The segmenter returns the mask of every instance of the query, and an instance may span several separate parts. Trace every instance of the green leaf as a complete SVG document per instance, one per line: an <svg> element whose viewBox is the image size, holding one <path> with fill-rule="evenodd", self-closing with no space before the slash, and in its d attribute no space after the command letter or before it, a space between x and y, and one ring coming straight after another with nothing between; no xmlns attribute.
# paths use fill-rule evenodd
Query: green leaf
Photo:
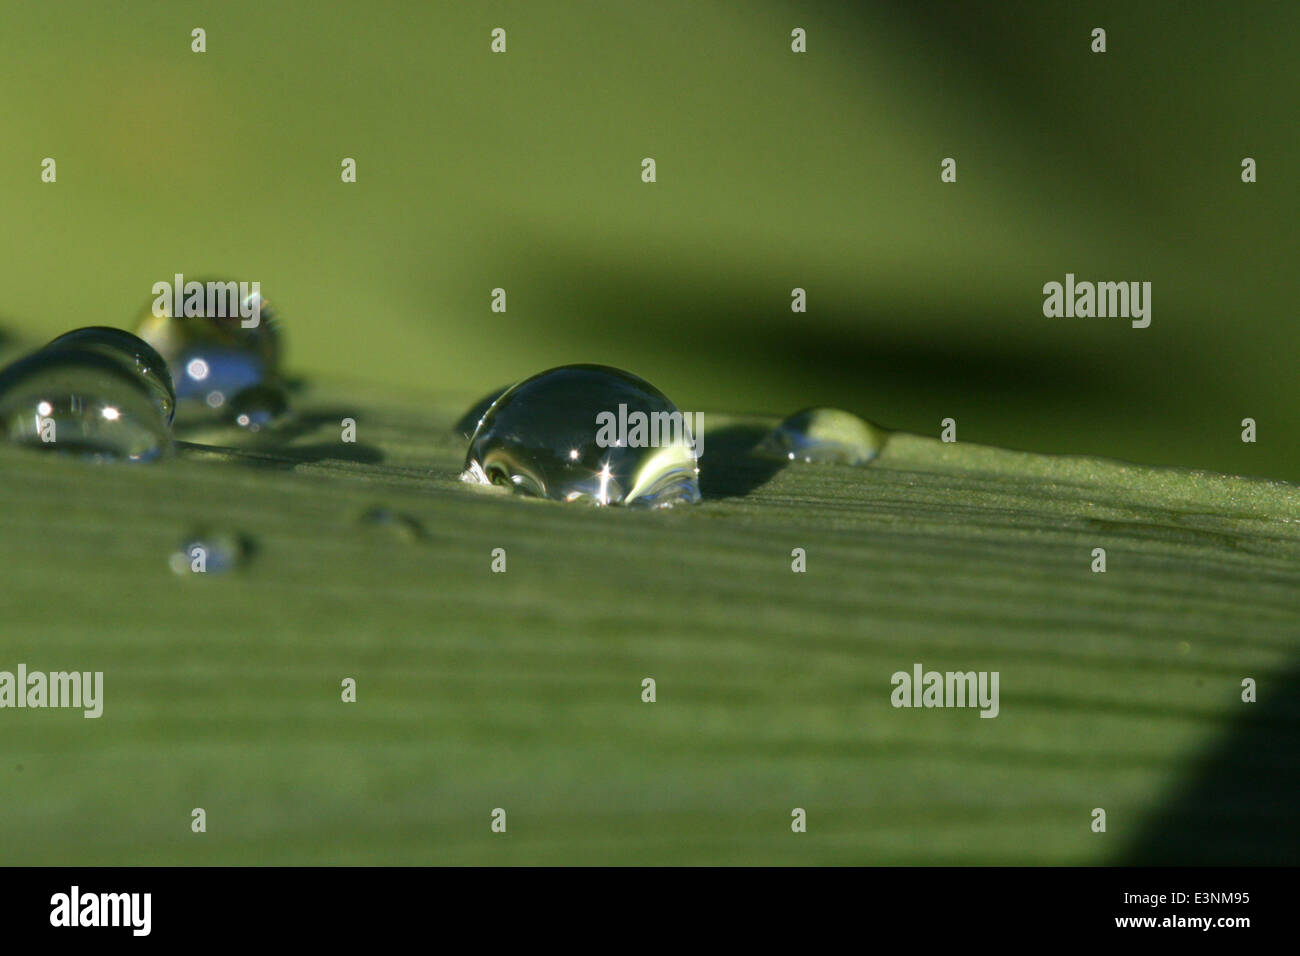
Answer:
<svg viewBox="0 0 1300 956"><path fill-rule="evenodd" d="M769 420L708 415L701 506L661 513L577 508L492 493L457 481L465 443L452 426L474 396L430 403L351 387L314 399L290 443L238 447L227 433L154 466L101 466L6 447L0 454L8 503L0 543L0 669L103 671L104 714L96 720L70 710L0 710L0 858L7 864L949 863L1296 862L1293 807L1300 722L1295 703L1300 492L1293 485L1087 459L1042 456L896 434L871 467L772 466L742 455ZM891 674L924 669L1000 672L1000 713L891 707ZM255 554L237 573L176 576L167 561L197 525L234 529L255 538ZM367 507L383 506L423 524L423 540L357 521ZM358 444L339 442L342 417L356 418ZM1259 704L1241 701L1244 677L1258 681ZM492 548L506 548L508 572L490 571ZM807 810L808 833L791 833L793 808ZM191 809L207 811L207 833L190 832ZM493 808L507 810L507 833L490 832ZM806 549L807 573L791 572L791 549ZM342 703L340 682L355 677L358 702ZM1093 548L1106 549L1107 572L1091 572ZM1107 810L1107 833L1090 830L1095 807ZM643 678L656 680L657 701L641 702Z"/></svg>

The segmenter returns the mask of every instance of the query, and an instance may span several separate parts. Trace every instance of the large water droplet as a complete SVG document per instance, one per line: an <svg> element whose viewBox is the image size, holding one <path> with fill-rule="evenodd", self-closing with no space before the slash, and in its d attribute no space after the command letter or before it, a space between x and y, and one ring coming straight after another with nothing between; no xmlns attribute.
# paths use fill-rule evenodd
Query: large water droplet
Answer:
<svg viewBox="0 0 1300 956"><path fill-rule="evenodd" d="M644 429L637 439L634 412L647 417L659 415L658 423L682 422L681 413L666 396L641 378L614 368L592 365L574 365L548 370L515 385L500 396L484 414L469 444L462 481L510 486L520 493L562 501L655 508L699 501L698 469L688 432L679 426L659 429L658 445L640 444L653 438ZM615 429L603 428L598 417L612 415L621 422Z"/></svg>
<svg viewBox="0 0 1300 956"><path fill-rule="evenodd" d="M104 326L78 328L52 339L45 349L81 348L123 361L131 369L140 375L159 407L168 425L173 422L176 398L171 376L166 363L156 350L141 338L123 330Z"/></svg>
<svg viewBox="0 0 1300 956"><path fill-rule="evenodd" d="M886 430L843 410L831 408L809 408L795 413L780 422L753 450L756 455L767 458L800 462L858 465L867 464L879 454L887 438Z"/></svg>
<svg viewBox="0 0 1300 956"><path fill-rule="evenodd" d="M16 362L0 372L0 428L8 440L32 448L69 452L97 459L152 460L171 451L171 433L154 391L122 358L97 350L69 346L43 349Z"/></svg>
<svg viewBox="0 0 1300 956"><path fill-rule="evenodd" d="M218 315L216 308L195 316L154 315L152 302L141 320L137 331L165 360L171 372L183 420L203 420L215 417L230 419L229 405L236 395L255 386L268 385L280 386L280 368L282 345L278 318L271 304L254 292L240 300L238 309L230 309L228 299L221 310L234 315ZM256 326L244 328L244 311L258 315Z"/></svg>

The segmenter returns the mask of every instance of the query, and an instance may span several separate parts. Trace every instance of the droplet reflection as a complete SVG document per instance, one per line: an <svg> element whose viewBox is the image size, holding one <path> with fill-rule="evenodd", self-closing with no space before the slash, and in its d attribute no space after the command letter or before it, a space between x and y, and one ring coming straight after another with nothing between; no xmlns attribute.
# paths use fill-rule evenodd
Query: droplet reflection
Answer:
<svg viewBox="0 0 1300 956"><path fill-rule="evenodd" d="M152 461L171 452L171 434L156 392L140 373L118 355L70 346L43 349L10 365L0 373L0 431L8 441L34 449L69 453L97 460Z"/></svg>
<svg viewBox="0 0 1300 956"><path fill-rule="evenodd" d="M657 446L603 438L598 425L600 415L663 416L659 421L684 421L680 411L666 396L642 378L608 366L573 365L552 369L520 382L501 395L483 415L471 439L461 479L470 483L506 485L522 494L573 503L658 508L699 501L697 456L684 429L665 428Z"/></svg>

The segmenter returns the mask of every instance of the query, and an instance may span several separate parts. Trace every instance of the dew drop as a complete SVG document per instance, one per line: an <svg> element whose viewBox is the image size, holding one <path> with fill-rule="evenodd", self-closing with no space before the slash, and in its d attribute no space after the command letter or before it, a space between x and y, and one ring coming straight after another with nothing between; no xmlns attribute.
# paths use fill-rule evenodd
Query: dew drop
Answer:
<svg viewBox="0 0 1300 956"><path fill-rule="evenodd" d="M522 494L569 502L654 508L699 501L697 457L683 428L659 428L659 445L648 444L656 437L647 429L638 438L635 426L638 413L648 419L657 414L661 423L676 412L679 424L683 418L673 402L642 378L614 368L594 365L571 365L544 371L509 388L486 410L471 438L461 479L467 482L508 486ZM628 427L602 428L597 418L610 414Z"/></svg>
<svg viewBox="0 0 1300 956"><path fill-rule="evenodd" d="M753 450L756 455L770 459L822 464L865 465L878 455L886 442L887 431L848 412L832 408L810 408L792 414L777 425Z"/></svg>
<svg viewBox="0 0 1300 956"><path fill-rule="evenodd" d="M171 375L166 363L156 350L141 338L124 330L101 326L79 328L63 334L49 342L45 349L79 348L100 353L119 360L140 375L170 427L174 417L176 396Z"/></svg>
<svg viewBox="0 0 1300 956"><path fill-rule="evenodd" d="M417 519L407 514L393 510L385 506L374 506L367 509L359 515L358 522L364 527L385 533L391 536L410 541L418 541L426 539L428 535L422 523Z"/></svg>
<svg viewBox="0 0 1300 956"><path fill-rule="evenodd" d="M254 548L253 540L238 532L229 530L204 528L195 531L184 539L179 548L170 555L168 563L172 571L179 576L222 574L236 570L245 564L252 555Z"/></svg>
<svg viewBox="0 0 1300 956"><path fill-rule="evenodd" d="M157 392L119 355L69 345L39 350L0 371L0 429L8 440L29 448L66 452L96 460L151 461L171 452L170 428L157 399Z"/></svg>
<svg viewBox="0 0 1300 956"><path fill-rule="evenodd" d="M276 424L285 417L288 411L288 399L285 390L277 384L263 384L249 387L235 394L227 406L228 417L235 424L253 433Z"/></svg>
<svg viewBox="0 0 1300 956"><path fill-rule="evenodd" d="M256 386L273 385L280 388L282 346L279 319L273 306L257 293L242 298L234 315L217 315L215 309L196 316L154 315L151 302L140 321L136 332L165 359L171 373L182 420L210 420L215 416L229 418L229 405L237 394ZM257 326L243 328L243 312L252 312L258 316ZM231 312L227 299L222 311Z"/></svg>

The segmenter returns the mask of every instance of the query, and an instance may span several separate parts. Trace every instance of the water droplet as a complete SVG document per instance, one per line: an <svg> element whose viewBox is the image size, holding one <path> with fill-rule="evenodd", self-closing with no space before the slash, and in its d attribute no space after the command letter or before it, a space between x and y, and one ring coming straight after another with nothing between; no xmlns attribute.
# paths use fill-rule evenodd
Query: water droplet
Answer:
<svg viewBox="0 0 1300 956"><path fill-rule="evenodd" d="M887 431L848 412L832 408L809 408L793 414L782 421L755 447L754 453L760 457L809 463L865 465L878 455L886 442Z"/></svg>
<svg viewBox="0 0 1300 956"><path fill-rule="evenodd" d="M228 419L230 402L241 392L259 385L279 385L282 344L278 318L271 304L258 294L251 294L242 299L234 315L220 316L211 311L199 316L154 316L151 302L138 326L138 334L158 351L170 369L183 421L211 419L215 414ZM258 319L256 327L244 328L243 312L256 312Z"/></svg>
<svg viewBox="0 0 1300 956"><path fill-rule="evenodd" d="M394 536L410 541L425 540L428 536L422 523L417 519L407 514L395 511L385 506L374 506L369 508L359 516L358 521L364 526L389 533Z"/></svg>
<svg viewBox="0 0 1300 956"><path fill-rule="evenodd" d="M100 353L122 361L141 376L170 427L174 417L176 397L171 376L166 363L154 348L137 336L124 330L101 326L79 328L63 334L49 342L45 349L80 348Z"/></svg>
<svg viewBox="0 0 1300 956"><path fill-rule="evenodd" d="M256 432L275 424L288 413L288 398L284 389L275 384L263 384L250 387L238 392L230 401L228 407L228 416L233 423L252 432Z"/></svg>
<svg viewBox="0 0 1300 956"><path fill-rule="evenodd" d="M181 576L228 573L241 567L252 555L254 548L253 540L235 531L203 528L187 536L180 546L169 558L169 566L174 573Z"/></svg>
<svg viewBox="0 0 1300 956"><path fill-rule="evenodd" d="M0 429L10 441L32 448L67 452L91 458L149 461L171 452L170 427L157 401L157 394L120 355L109 355L103 350L66 346L52 349L42 349L10 365L0 373Z"/></svg>
<svg viewBox="0 0 1300 956"><path fill-rule="evenodd" d="M605 413L618 416L623 405L627 415L681 414L669 399L643 379L615 368L592 365L574 365L548 370L516 384L499 397L484 414L469 443L462 480L473 483L511 486L519 493L561 501L654 508L699 501L697 457L679 427L660 446L632 447L631 443L603 445L597 416Z"/></svg>

